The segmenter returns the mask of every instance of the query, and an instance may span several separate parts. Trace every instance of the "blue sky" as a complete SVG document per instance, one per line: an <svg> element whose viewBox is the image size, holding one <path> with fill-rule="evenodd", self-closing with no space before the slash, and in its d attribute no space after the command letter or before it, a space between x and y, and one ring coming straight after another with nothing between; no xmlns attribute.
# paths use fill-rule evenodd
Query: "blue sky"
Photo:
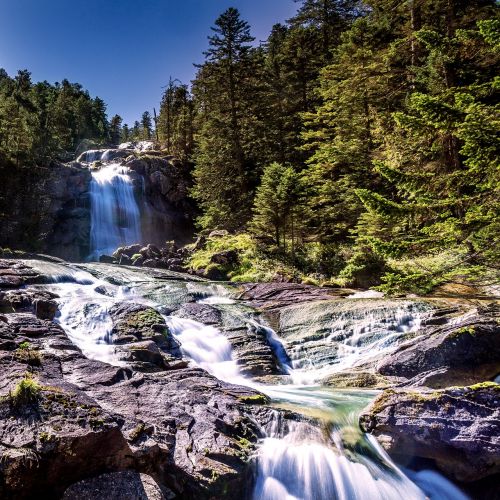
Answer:
<svg viewBox="0 0 500 500"><path fill-rule="evenodd" d="M20 68L31 70L33 80L60 81L64 78L82 84L91 94L100 96L108 105L108 116L119 113L129 124L138 119L144 110L158 107L162 91L170 76L188 83L194 75L193 63L203 62L202 52L207 48L207 36L217 16L230 6L237 7L252 27L252 33L259 41L266 38L273 24L290 18L298 7L292 0L30 0L0 0L0 64L12 77Z"/></svg>

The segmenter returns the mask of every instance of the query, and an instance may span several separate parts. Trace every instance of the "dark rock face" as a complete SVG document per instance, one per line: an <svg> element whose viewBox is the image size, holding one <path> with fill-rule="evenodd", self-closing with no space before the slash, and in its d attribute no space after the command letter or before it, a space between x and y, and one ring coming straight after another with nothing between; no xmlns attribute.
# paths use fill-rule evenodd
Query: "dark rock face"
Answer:
<svg viewBox="0 0 500 500"><path fill-rule="evenodd" d="M190 242L193 233L192 220L193 208L188 199L188 194L192 183L189 173L189 166L172 158L160 157L149 154L128 160L123 164L138 176L140 187L137 194L147 200L147 209L141 222L144 241L150 242L160 246L164 244L165 235L180 244L184 244Z"/></svg>
<svg viewBox="0 0 500 500"><path fill-rule="evenodd" d="M0 165L0 175L2 179L4 192L10 194L0 204L1 223L0 247L22 248L32 250L44 251L71 260L81 260L89 254L89 240L90 218L88 191L91 176L89 170L76 163L64 165L53 161L48 167L11 168Z"/></svg>
<svg viewBox="0 0 500 500"><path fill-rule="evenodd" d="M169 490L165 495L160 487L150 475L129 471L103 474L99 476L81 481L69 487L64 493L63 500L120 500L124 499L145 500L165 500L168 498L173 498L174 493Z"/></svg>
<svg viewBox="0 0 500 500"><path fill-rule="evenodd" d="M273 412L259 405L267 399L255 391L221 382L200 369L172 367L150 373L137 371L131 366L117 367L85 358L56 323L36 318L32 313L7 313L0 316L0 452L0 497L7 499L31 498L43 492L44 497L57 498L70 486L65 498L86 498L90 487L102 492L105 484L108 492L133 492L138 485L137 474L149 474L159 486L150 485L155 496L159 489L166 495L169 491L181 498L244 498L249 471L248 461L261 434L261 428L271 420ZM162 352L156 341L158 318L150 318L148 309L134 305L113 311L118 339L133 341L117 347L132 347L144 352L147 360ZM136 324L137 334L130 324L130 317L145 311L148 318ZM96 477L106 473L115 473L127 470L135 472L131 477ZM79 481L97 478L75 485Z"/></svg>
<svg viewBox="0 0 500 500"><path fill-rule="evenodd" d="M33 311L38 318L53 320L57 311L57 303L54 299L58 297L51 292L34 289L28 289L20 291L18 290L13 290L5 292L0 292L0 309L6 312L25 311Z"/></svg>
<svg viewBox="0 0 500 500"><path fill-rule="evenodd" d="M470 387L454 388L437 391L387 390L368 407L360 417L360 425L363 431L373 433L388 452L401 458L415 456L434 460L437 466L444 472L457 480L466 482L475 481L491 475L500 473L500 385L493 383L485 383Z"/></svg>
<svg viewBox="0 0 500 500"><path fill-rule="evenodd" d="M492 379L500 373L500 326L493 314L483 311L482 313L467 317L457 323L426 329L423 334L410 343L403 346L390 355L383 359L378 368L378 372L383 375L402 377L415 380L409 382L413 385L424 385L428 387L441 388L456 385L467 385Z"/></svg>

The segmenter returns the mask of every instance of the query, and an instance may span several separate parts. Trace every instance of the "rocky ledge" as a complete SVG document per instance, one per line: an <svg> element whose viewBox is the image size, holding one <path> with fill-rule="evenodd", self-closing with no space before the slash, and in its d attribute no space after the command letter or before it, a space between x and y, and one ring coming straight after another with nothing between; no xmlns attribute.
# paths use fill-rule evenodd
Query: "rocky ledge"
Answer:
<svg viewBox="0 0 500 500"><path fill-rule="evenodd" d="M363 431L373 433L388 452L403 462L414 456L433 460L438 467L449 476L460 482L474 481L500 473L500 386L492 381L467 387L453 388L438 391L422 390L387 390L374 401L360 416L360 425Z"/></svg>
<svg viewBox="0 0 500 500"><path fill-rule="evenodd" d="M37 317L31 305L40 289L29 285L16 291L16 300L5 299L11 309L0 316L0 498L34 498L42 492L45 498L64 498L103 498L95 495L99 491L121 491L125 497L136 498L131 492L150 490L149 498L243 498L250 486L251 457L264 428L272 418L272 411L265 406L267 398L257 391L221 382L200 368L188 367L169 338L161 317L146 307L135 304L112 311L113 333L120 349L127 351L117 367L89 359L73 344L59 325L50 320ZM27 266L1 262L23 284L37 276ZM13 280L6 284L13 291Z"/></svg>

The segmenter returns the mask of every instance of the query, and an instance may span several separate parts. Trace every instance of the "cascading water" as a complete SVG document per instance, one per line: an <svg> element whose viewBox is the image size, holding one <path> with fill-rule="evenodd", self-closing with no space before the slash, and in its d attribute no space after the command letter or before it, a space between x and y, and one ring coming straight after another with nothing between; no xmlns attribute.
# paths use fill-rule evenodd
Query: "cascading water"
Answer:
<svg viewBox="0 0 500 500"><path fill-rule="evenodd" d="M83 266L88 272L51 263L43 272L52 274L54 283L44 286L60 295L60 315L58 319L70 338L89 357L117 365L109 339L111 322L107 311L111 305L126 300L148 304L160 310L168 305L165 300L175 300L177 304L198 297L198 301L245 319L249 328L261 328L294 384L273 386L259 384L242 376L228 339L219 329L191 320L173 316L164 316L170 331L181 345L183 355L221 380L258 389L271 397L275 406L311 417L302 421L291 421L276 410L276 417L265 430L266 436L259 447L256 465L256 482L253 498L257 500L301 499L306 500L398 500L402 498L409 500L465 500L465 496L445 478L432 471L403 471L396 466L373 438L361 433L357 424L358 414L376 394L372 391L345 391L311 385L311 381L318 380L316 372L306 386L298 383L305 372L303 367L295 368L291 366L283 341L272 329L259 323L254 313L242 307L228 295L208 284L173 282L157 285L157 275L151 277L146 270L118 269L100 264ZM421 310L405 305L384 309L375 301L372 312L364 305L365 313L341 314L331 325L324 337L332 336L338 342L352 350L343 358L345 363L353 363L357 356L365 356L364 349L375 348L380 351L395 347L405 331L417 330ZM320 371L329 366L326 361ZM294 337L295 346L300 345Z"/></svg>
<svg viewBox="0 0 500 500"><path fill-rule="evenodd" d="M91 207L91 227L90 242L91 252L90 259L97 260L102 254L111 254L120 246L141 242L140 210L134 194L134 187L127 168L123 167L118 164L112 163L92 172L92 179L90 187Z"/></svg>

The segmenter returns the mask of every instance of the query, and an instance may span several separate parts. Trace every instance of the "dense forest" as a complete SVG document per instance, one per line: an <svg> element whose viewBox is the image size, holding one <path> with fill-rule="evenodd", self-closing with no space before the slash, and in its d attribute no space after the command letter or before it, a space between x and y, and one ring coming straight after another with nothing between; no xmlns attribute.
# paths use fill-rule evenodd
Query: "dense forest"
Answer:
<svg viewBox="0 0 500 500"><path fill-rule="evenodd" d="M426 292L443 281L494 283L498 274L499 240L499 89L500 21L495 0L300 0L296 16L274 27L267 40L257 44L250 26L233 7L217 18L195 78L189 86L173 78L166 84L155 128L150 111L129 127L117 114L108 121L104 101L89 96L78 84L31 83L29 72L21 71L13 78L0 72L0 158L15 165L45 162L75 151L84 138L102 144L157 138L167 153L176 156L192 169L193 183L191 195L199 207L197 225L204 243L191 260L192 267L215 266L233 280L266 280L281 274L285 279L353 286L380 286L382 290ZM238 258L227 264L210 264L212 253L236 250ZM207 236L214 230L219 230L215 239Z"/></svg>

